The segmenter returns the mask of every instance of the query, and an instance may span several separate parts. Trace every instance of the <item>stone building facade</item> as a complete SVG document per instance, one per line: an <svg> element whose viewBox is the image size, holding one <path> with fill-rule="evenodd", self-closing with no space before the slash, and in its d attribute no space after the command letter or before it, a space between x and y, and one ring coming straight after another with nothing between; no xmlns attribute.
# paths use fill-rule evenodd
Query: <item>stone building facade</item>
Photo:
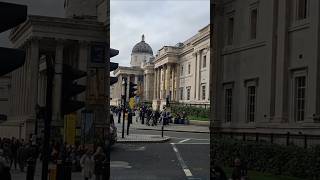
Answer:
<svg viewBox="0 0 320 180"><path fill-rule="evenodd" d="M63 118L60 111L61 103L62 71L62 64L67 64L73 67L87 72L88 76L79 80L78 83L87 86L88 90L78 95L77 100L86 101L86 109L89 105L91 94L95 93L90 91L90 87L95 85L93 80L87 80L87 78L93 78L91 71L91 54L92 46L98 44L106 44L107 40L106 15L101 18L103 7L107 5L107 0L96 0L90 1L90 5L84 5L84 0L70 0L65 2L66 18L49 17L29 15L27 21L12 30L9 38L15 48L20 48L26 50L26 59L24 65L11 73L8 109L8 120L0 124L0 137L9 137L13 136L21 138L28 138L30 134L34 133L36 117L36 105L44 106L46 95L46 59L52 59L55 70L53 85L53 119L52 126L60 128L64 126ZM74 9L73 6L82 4L81 8ZM44 123L40 120L39 124Z"/></svg>
<svg viewBox="0 0 320 180"><path fill-rule="evenodd" d="M319 12L320 2L311 0L273 1L266 0L215 0L214 13L214 42L213 47L216 53L213 58L217 61L211 65L216 66L214 74L215 88L211 95L215 97L215 115L213 126L221 131L242 132L280 133L303 134L319 134L320 125L319 121L320 113L320 80L319 75L320 71L319 50L320 45Z"/></svg>
<svg viewBox="0 0 320 180"><path fill-rule="evenodd" d="M142 37L142 41L135 46L132 51L131 62L131 67L120 67L114 72L118 79L118 83L112 87L112 105L119 105L121 96L121 80L124 74L131 74L131 76L135 77L141 91L140 97L142 101L147 101L151 103L154 109L162 109L165 104L168 97L170 102L176 102L194 104L209 104L210 99L209 92L210 52L210 28L209 25L199 30L197 34L182 43L179 43L175 46L165 46L158 50L154 58L151 47L141 42L144 42L144 37Z"/></svg>

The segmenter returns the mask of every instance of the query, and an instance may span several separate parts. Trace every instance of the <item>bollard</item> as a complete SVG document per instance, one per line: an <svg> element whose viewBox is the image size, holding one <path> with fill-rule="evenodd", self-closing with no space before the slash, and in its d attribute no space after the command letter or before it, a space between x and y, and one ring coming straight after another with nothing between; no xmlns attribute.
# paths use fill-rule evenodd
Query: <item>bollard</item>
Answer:
<svg viewBox="0 0 320 180"><path fill-rule="evenodd" d="M162 132L161 137L163 137L164 128L163 124L161 130Z"/></svg>
<svg viewBox="0 0 320 180"><path fill-rule="evenodd" d="M59 180L64 180L64 170L62 160L58 160L57 162L56 169L56 179Z"/></svg>
<svg viewBox="0 0 320 180"><path fill-rule="evenodd" d="M109 179L108 175L110 171L109 166L109 161L104 161L103 164L103 172L102 177L103 175L103 180Z"/></svg>
<svg viewBox="0 0 320 180"><path fill-rule="evenodd" d="M33 158L29 158L27 162L27 171L26 180L34 180L35 168L35 160Z"/></svg>
<svg viewBox="0 0 320 180"><path fill-rule="evenodd" d="M64 176L65 180L71 180L72 172L72 162L69 160L67 160L64 164L64 169L65 175Z"/></svg>

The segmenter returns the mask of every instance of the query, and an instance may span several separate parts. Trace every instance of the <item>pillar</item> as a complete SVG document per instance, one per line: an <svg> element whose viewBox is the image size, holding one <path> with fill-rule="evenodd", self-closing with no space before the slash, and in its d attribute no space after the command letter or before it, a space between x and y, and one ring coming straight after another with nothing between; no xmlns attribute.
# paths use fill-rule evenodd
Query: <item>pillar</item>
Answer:
<svg viewBox="0 0 320 180"><path fill-rule="evenodd" d="M171 68L171 64L169 64L167 65L166 76L166 80L165 78L166 84L166 94L165 98L169 96L170 94L170 78Z"/></svg>
<svg viewBox="0 0 320 180"><path fill-rule="evenodd" d="M29 115L33 116L32 117L32 118L36 118L35 116L36 114L35 109L36 105L38 102L38 84L39 64L39 40L37 39L33 39L31 40L30 59L30 68L29 66L30 74L30 81L28 85L30 87L30 91L28 95L30 98L28 104L29 109L28 110Z"/></svg>
<svg viewBox="0 0 320 180"><path fill-rule="evenodd" d="M87 72L88 68L87 66L88 64L88 58L89 52L88 54L89 49L88 42L82 41L80 41L79 44L79 57L78 62L79 60L78 66L79 70L81 70ZM90 85L87 82L87 78L85 77L82 78L77 81L82 85L85 85L87 87ZM83 101L87 102L86 99L86 91L78 95L78 98L82 100Z"/></svg>
<svg viewBox="0 0 320 180"><path fill-rule="evenodd" d="M161 99L160 95L161 89L161 83L160 85L161 81L161 69L159 66L158 70L157 74L158 72L158 79L157 84L158 82L157 88L158 86L157 95L157 99Z"/></svg>
<svg viewBox="0 0 320 180"><path fill-rule="evenodd" d="M63 58L63 47L64 49L63 43L61 40L57 40L55 55L55 64L54 62L55 70L54 80L53 91L53 120L55 121L59 121L61 117L60 107L61 105L61 96L62 80L62 76Z"/></svg>
<svg viewBox="0 0 320 180"><path fill-rule="evenodd" d="M158 90L157 83L157 79L158 81L157 74L157 69L155 69L154 72L154 85L153 98L152 97L153 100L158 98L156 96L157 94L157 88Z"/></svg>

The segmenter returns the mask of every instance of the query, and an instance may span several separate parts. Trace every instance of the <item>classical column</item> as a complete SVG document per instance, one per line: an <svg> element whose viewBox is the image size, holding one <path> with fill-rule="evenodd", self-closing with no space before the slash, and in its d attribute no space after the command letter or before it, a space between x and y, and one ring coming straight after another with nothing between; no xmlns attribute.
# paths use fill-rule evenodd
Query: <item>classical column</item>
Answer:
<svg viewBox="0 0 320 180"><path fill-rule="evenodd" d="M176 68L175 65L172 69L172 74L171 79L172 77L172 84L171 82L172 89L171 87L172 94L171 101L174 101L175 99L176 94L175 91L175 72Z"/></svg>
<svg viewBox="0 0 320 180"><path fill-rule="evenodd" d="M84 41L80 41L79 44L79 57L78 62L79 60L78 66L79 70L81 70L87 72L88 68L88 63L89 47L88 42ZM82 78L77 81L82 85L85 85L87 88L91 84L87 83L87 79L86 76ZM86 91L76 96L81 100L86 102Z"/></svg>
<svg viewBox="0 0 320 180"><path fill-rule="evenodd" d="M195 76L194 87L194 100L195 100L199 99L197 98L198 92L197 94L198 90L198 83L199 85L198 78L199 74L198 69L198 65L201 58L200 57L200 52L197 52L196 57L195 65L195 69L194 71L195 75L194 78Z"/></svg>
<svg viewBox="0 0 320 180"><path fill-rule="evenodd" d="M162 88L161 99L163 100L164 99L166 95L165 96L166 93L166 89L165 91L166 87L165 79L167 79L165 77L167 69L167 67L163 67L162 72L162 79L161 77L162 83Z"/></svg>
<svg viewBox="0 0 320 180"><path fill-rule="evenodd" d="M206 50L202 50L200 54L200 57L198 63L198 84L197 89L198 87L198 94L197 92L198 96L198 100L202 99L201 96L202 92L201 94L201 75L202 75L201 73L202 59L203 61L202 56L205 52L204 51Z"/></svg>
<svg viewBox="0 0 320 180"><path fill-rule="evenodd" d="M62 77L63 59L63 47L64 49L63 43L61 40L57 40L55 55L55 65L54 63L55 69L54 81L53 92L53 116L55 121L59 121L61 116L60 108L61 106L61 95L62 81Z"/></svg>
<svg viewBox="0 0 320 180"><path fill-rule="evenodd" d="M158 70L157 75L158 73L158 77L157 84L158 82L157 89L158 87L157 92L157 98L158 100L162 98L160 97L161 87L161 69L159 66Z"/></svg>
<svg viewBox="0 0 320 180"><path fill-rule="evenodd" d="M178 102L180 99L180 69L181 69L180 65L177 64L176 67L177 74L176 75L176 99L174 99Z"/></svg>
<svg viewBox="0 0 320 180"><path fill-rule="evenodd" d="M29 108L29 115L31 115L31 118L35 118L36 113L35 110L36 105L38 102L38 84L39 66L39 40L37 39L32 39L31 42L30 67L29 66L30 72L30 81L28 85L29 85L30 89L29 96L30 96L30 100L28 104Z"/></svg>
<svg viewBox="0 0 320 180"><path fill-rule="evenodd" d="M154 69L154 87L153 96L152 100L157 99L156 97L157 91L157 69Z"/></svg>
<svg viewBox="0 0 320 180"><path fill-rule="evenodd" d="M166 94L165 98L168 97L169 97L170 93L170 80L171 68L171 64L167 64L166 77L165 82L166 80Z"/></svg>

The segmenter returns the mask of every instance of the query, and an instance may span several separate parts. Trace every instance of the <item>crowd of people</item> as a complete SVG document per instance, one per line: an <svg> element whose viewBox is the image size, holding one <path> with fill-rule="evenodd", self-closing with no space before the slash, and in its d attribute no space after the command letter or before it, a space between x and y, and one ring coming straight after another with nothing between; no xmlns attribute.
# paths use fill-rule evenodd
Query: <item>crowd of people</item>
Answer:
<svg viewBox="0 0 320 180"><path fill-rule="evenodd" d="M71 172L81 172L85 180L90 179L94 176L96 180L103 179L104 173L106 172L104 164L107 162L106 153L105 149L101 146L93 147L87 147L83 145L68 145L60 142L63 141L51 141L50 146L49 163L54 164L58 164L62 162L69 162L71 166ZM11 138L0 138L0 174L1 180L11 180L11 170L15 169L25 173L27 169L33 162L32 166L35 167L35 163L39 160L42 161L42 148L41 141L34 140L31 138L27 142L23 139L17 139L13 137Z"/></svg>
<svg viewBox="0 0 320 180"><path fill-rule="evenodd" d="M188 120L185 112L180 112L173 115L173 114L168 111L165 107L162 111L157 110L153 110L152 107L145 105L140 106L142 107L137 107L132 110L128 108L125 112L132 115L136 117L136 122L140 122L141 124L145 124L148 126L157 126L158 124L169 125L169 123L182 124L187 124ZM114 106L111 109L112 113L118 116L118 120L120 123L120 117L123 112L123 107L119 106L118 107Z"/></svg>

